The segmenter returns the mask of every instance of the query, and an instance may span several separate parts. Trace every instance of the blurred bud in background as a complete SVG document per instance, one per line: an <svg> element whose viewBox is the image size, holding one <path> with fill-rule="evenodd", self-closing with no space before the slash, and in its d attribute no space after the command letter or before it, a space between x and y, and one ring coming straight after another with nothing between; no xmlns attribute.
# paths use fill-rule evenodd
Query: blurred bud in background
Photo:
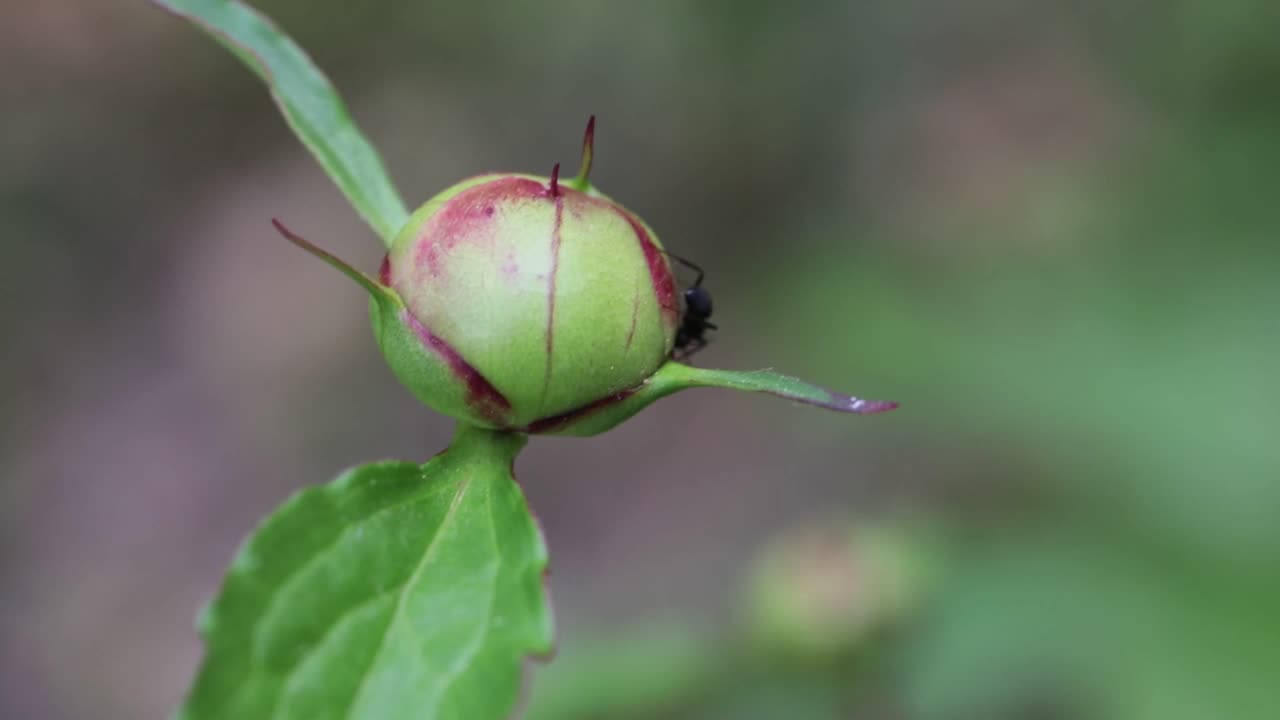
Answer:
<svg viewBox="0 0 1280 720"><path fill-rule="evenodd" d="M848 520L830 520L788 529L768 543L751 569L743 599L746 630L755 649L763 655L782 655L818 661L836 659L862 652L868 645L902 625L925 600L930 575L929 564L920 542L906 529L886 522L864 523Z"/></svg>

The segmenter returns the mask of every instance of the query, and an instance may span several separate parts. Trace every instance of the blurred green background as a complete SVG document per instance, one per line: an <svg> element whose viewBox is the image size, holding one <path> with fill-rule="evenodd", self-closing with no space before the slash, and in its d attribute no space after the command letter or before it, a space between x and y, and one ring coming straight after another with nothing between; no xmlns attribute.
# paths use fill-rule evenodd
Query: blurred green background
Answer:
<svg viewBox="0 0 1280 720"><path fill-rule="evenodd" d="M471 173L574 166L585 117L599 115L595 182L644 216L670 248L707 266L721 331L698 362L730 368L775 367L843 390L904 403L889 416L847 418L731 392L681 393L598 439L535 439L516 469L550 542L561 655L534 675L530 718L1273 718L1280 714L1280 362L1280 5L1262 0L881 2L368 2L262 0L258 5L298 39L341 89L412 205ZM285 127L256 79L210 39L144 3L0 2L0 544L0 716L12 719L164 717L179 701L201 652L192 624L241 538L287 494L377 457L427 458L447 443L451 424L417 405L386 370L370 337L362 291L271 232L273 216L368 270L378 266L380 246Z"/></svg>

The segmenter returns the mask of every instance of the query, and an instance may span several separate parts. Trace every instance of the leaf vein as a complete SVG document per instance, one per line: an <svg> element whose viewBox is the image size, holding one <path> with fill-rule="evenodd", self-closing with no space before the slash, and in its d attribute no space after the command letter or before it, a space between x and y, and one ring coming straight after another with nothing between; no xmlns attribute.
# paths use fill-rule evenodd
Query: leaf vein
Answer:
<svg viewBox="0 0 1280 720"><path fill-rule="evenodd" d="M406 506L425 500L430 487L429 483L418 491L407 497L378 508L367 514L349 521L344 528L303 562L289 571L284 577L270 592L270 597L259 618L271 618L277 606L289 589L303 578L306 570L323 559L350 534L386 513L402 509ZM254 641L253 646L257 649L262 623L257 623L254 628ZM256 651L253 658L257 661L259 655Z"/></svg>
<svg viewBox="0 0 1280 720"><path fill-rule="evenodd" d="M367 683L387 646L387 641L391 634L391 629L402 619L406 600L411 590L418 582L422 572L438 546L438 542L455 516L458 508L470 488L471 478L467 477L460 481L459 486L450 506L410 577L402 587L394 610L383 631L377 648L349 703L341 715L350 718L353 709L358 706L360 698L367 689Z"/></svg>
<svg viewBox="0 0 1280 720"><path fill-rule="evenodd" d="M279 702L279 698L289 695L301 669L306 663L324 643L341 625L343 621L357 612L400 590L401 586L397 585L369 596L345 608L342 612L306 652L301 655L289 668L283 678L283 689L278 695L270 714L274 716L275 706Z"/></svg>
<svg viewBox="0 0 1280 720"><path fill-rule="evenodd" d="M498 578L501 573L502 559L496 535L496 530L493 512L493 490L492 485L486 495L486 504L491 542L496 562L492 573L488 611L486 612L483 627L475 639L468 647L465 653L461 653L443 677L441 684L440 703L443 703L446 690L451 687L465 669L471 665L483 647L487 644L493 623L494 608L497 595ZM435 709L439 713L440 705Z"/></svg>

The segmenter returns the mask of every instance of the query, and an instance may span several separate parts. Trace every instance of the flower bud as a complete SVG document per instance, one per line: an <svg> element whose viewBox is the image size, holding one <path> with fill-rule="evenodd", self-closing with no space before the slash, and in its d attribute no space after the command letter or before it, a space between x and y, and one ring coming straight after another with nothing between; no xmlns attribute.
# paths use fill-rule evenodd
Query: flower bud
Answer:
<svg viewBox="0 0 1280 720"><path fill-rule="evenodd" d="M458 418L493 427L524 428L543 418L559 416L638 386L658 369L670 354L680 313L672 271L652 231L634 214L588 186L584 191L549 178L515 174L477 176L444 191L417 210L394 240L379 280L403 300L403 313L383 320L401 324L428 350L452 369L456 384L467 385L463 404L444 399L436 382L418 382L424 357L415 349L405 353L398 342L383 342L383 349L394 371L425 403Z"/></svg>
<svg viewBox="0 0 1280 720"><path fill-rule="evenodd" d="M695 368L669 360L681 320L681 307L669 259L652 230L633 213L596 190L588 181L593 157L594 117L587 127L580 175L560 183L558 164L549 178L520 174L491 174L468 179L438 194L415 211L394 239L375 280L273 221L283 236L351 277L369 292L375 337L394 374L426 405L460 420L485 427L533 433L592 435L609 429L661 397L692 387L721 387L768 394L840 412L866 414L892 409L897 404L866 400L834 392L770 371L740 372Z"/></svg>
<svg viewBox="0 0 1280 720"><path fill-rule="evenodd" d="M891 631L908 619L927 598L933 570L928 529L908 522L864 523L833 521L795 527L770 542L755 563L745 597L749 632L763 651L804 658L826 659L857 652L879 634Z"/></svg>

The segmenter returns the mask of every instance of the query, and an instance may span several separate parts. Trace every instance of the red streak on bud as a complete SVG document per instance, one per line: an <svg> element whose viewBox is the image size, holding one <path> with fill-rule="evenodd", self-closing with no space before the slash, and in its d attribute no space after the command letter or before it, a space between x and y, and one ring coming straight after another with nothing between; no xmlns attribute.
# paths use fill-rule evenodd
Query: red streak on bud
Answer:
<svg viewBox="0 0 1280 720"><path fill-rule="evenodd" d="M564 208L564 198L557 195L555 199L555 214L551 237L551 264L548 282L548 309L545 332L546 363L544 375L543 398L545 399L551 381L553 362L554 330L554 320L556 304L556 295L557 277L559 266ZM555 175L553 174L552 182L555 187Z"/></svg>
<svg viewBox="0 0 1280 720"><path fill-rule="evenodd" d="M630 350L635 334L637 326L639 309L640 304L639 289L637 284L633 297L630 324L624 347L624 353Z"/></svg>
<svg viewBox="0 0 1280 720"><path fill-rule="evenodd" d="M471 236L467 231L471 226L491 221L496 213L496 206L518 200L544 199L547 195L547 187L532 179L519 177L503 176L468 188L446 202L434 218L425 224L419 234L418 240L421 244L434 237L446 238L456 244L460 239Z"/></svg>
<svg viewBox="0 0 1280 720"><path fill-rule="evenodd" d="M429 277L439 277L450 251L463 242L481 242L490 239L492 234L482 229L493 222L497 213L497 206L516 200L529 200L546 199L547 188L535 180L508 176L496 178L464 190L444 204L439 213L422 227L415 241L414 264L425 271Z"/></svg>
<svg viewBox="0 0 1280 720"><path fill-rule="evenodd" d="M664 254L656 245L643 225L629 212L617 206L610 206L630 224L644 253L656 297L661 310L664 322L670 327L675 327L679 321L679 305L677 300L674 279Z"/></svg>
<svg viewBox="0 0 1280 720"><path fill-rule="evenodd" d="M433 333L410 313L405 311L402 319L414 332L426 348L438 355L450 368L454 375L467 385L467 403L482 417L493 424L502 426L511 409L509 401L477 370L471 365L447 342Z"/></svg>
<svg viewBox="0 0 1280 720"><path fill-rule="evenodd" d="M634 388L610 395L579 408L557 415L535 421L522 429L525 433L537 434L557 431L577 420L616 403L624 400L636 392L638 388Z"/></svg>

